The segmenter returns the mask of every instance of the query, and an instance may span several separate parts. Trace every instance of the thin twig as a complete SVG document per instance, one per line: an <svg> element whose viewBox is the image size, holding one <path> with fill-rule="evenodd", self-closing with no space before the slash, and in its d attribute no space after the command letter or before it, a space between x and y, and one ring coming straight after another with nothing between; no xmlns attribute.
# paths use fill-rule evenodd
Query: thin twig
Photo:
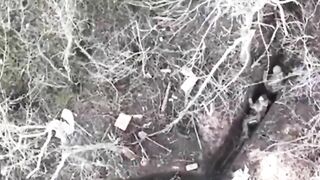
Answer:
<svg viewBox="0 0 320 180"><path fill-rule="evenodd" d="M26 176L27 178L28 179L37 172L40 168L42 158L45 152L52 137L53 136L52 131L48 131L48 135L46 140L43 146L41 147L40 152L38 155L38 159L37 163L36 168L32 171Z"/></svg>
<svg viewBox="0 0 320 180"><path fill-rule="evenodd" d="M169 94L171 87L171 83L170 80L167 86L166 93L162 103L161 109L161 113L164 113L167 106L168 98L169 98Z"/></svg>
<svg viewBox="0 0 320 180"><path fill-rule="evenodd" d="M202 84L197 93L193 98L187 105L179 114L177 118L169 124L163 129L155 133L164 133L171 130L172 127L176 124L185 116L189 109L193 106L204 90L209 82L210 82L212 77L221 64L226 60L228 56L243 40L243 38L241 37L237 39L236 39L232 45L227 49L223 55L211 70L204 82ZM155 134L154 132L153 135Z"/></svg>

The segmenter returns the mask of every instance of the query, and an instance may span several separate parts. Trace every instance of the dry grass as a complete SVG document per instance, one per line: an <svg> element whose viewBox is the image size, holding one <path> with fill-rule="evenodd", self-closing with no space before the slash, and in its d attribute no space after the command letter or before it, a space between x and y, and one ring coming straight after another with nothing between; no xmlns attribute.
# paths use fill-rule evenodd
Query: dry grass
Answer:
<svg viewBox="0 0 320 180"><path fill-rule="evenodd" d="M105 102L111 112L118 113L121 105L131 99L134 94L130 91L140 87L153 92L146 84L151 79L160 79L165 91L168 81L173 84L172 94L179 97L172 103L176 114L163 131L170 129L188 114L197 114L213 104L216 109L234 109L242 100L246 87L250 86L248 78L244 75L250 62L250 52L254 47L250 42L260 34L265 5L279 8L278 32L285 37L281 43L286 50L297 54L303 58L302 65L294 73L300 77L285 94L289 97L300 95L302 86L308 88L310 99L320 96L313 90L319 80L319 59L309 51L306 42L309 36L304 34L305 24L288 24L288 14L282 9L284 2L276 0L245 0L241 1L225 0L218 1L210 0L195 1L181 0L170 1L136 0L120 1L58 0L38 1L16 0L2 0L0 4L0 64L1 68L0 141L0 157L1 177L7 179L30 178L58 179L59 175L76 179L96 179L103 168L111 175L123 176L122 159L118 156L121 145L117 132L108 132L106 137L86 144L61 145L48 128L48 123L59 116L61 110L69 106L72 101L83 101L96 95L108 97L110 101ZM179 88L185 78L181 73L182 68L189 68L200 79L190 94L183 94ZM310 136L316 132L315 125L313 129L306 131L306 135L311 143L309 151L317 150L318 136ZM125 92L120 91L119 84L129 79L131 83ZM303 41L301 49L289 45L299 41ZM163 75L161 69L170 69L170 75ZM155 102L152 107L160 107L162 100ZM318 115L312 120L309 124L317 124ZM231 115L236 111L229 111L224 112ZM271 47L265 41L264 47ZM103 156L108 159L99 160Z"/></svg>

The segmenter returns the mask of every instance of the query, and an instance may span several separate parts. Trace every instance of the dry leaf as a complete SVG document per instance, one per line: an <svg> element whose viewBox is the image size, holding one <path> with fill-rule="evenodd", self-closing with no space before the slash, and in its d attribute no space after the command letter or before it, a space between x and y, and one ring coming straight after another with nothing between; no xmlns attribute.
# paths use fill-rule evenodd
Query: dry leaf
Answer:
<svg viewBox="0 0 320 180"><path fill-rule="evenodd" d="M142 131L141 131L139 133L138 131L138 136L143 142L147 137L148 139L148 134L146 132Z"/></svg>
<svg viewBox="0 0 320 180"><path fill-rule="evenodd" d="M132 115L132 118L137 119L142 119L143 117L143 115L141 114L135 114L137 115Z"/></svg>
<svg viewBox="0 0 320 180"><path fill-rule="evenodd" d="M136 159L137 155L127 147L123 147L121 150L121 153L130 160L132 161Z"/></svg>
<svg viewBox="0 0 320 180"><path fill-rule="evenodd" d="M147 166L149 162L149 160L147 158L143 157L142 158L140 162L141 166Z"/></svg>
<svg viewBox="0 0 320 180"><path fill-rule="evenodd" d="M150 122L143 124L142 127L145 128L150 128L150 127L152 124L152 122Z"/></svg>
<svg viewBox="0 0 320 180"><path fill-rule="evenodd" d="M187 67L182 67L180 72L185 76L194 76L194 73L191 71L193 70Z"/></svg>

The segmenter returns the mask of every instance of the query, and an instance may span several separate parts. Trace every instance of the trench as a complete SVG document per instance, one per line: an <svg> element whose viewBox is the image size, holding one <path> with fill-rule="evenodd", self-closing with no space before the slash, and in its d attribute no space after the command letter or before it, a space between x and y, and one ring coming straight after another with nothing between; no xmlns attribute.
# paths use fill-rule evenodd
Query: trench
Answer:
<svg viewBox="0 0 320 180"><path fill-rule="evenodd" d="M232 179L229 173L230 169L246 142L250 140L255 134L259 127L264 121L264 116L268 113L270 108L280 95L280 92L272 92L268 90L260 78L259 82L247 90L244 100L241 105L242 108L237 112L227 134L224 138L223 144L220 144L219 148L207 156L202 163L203 165L203 170L204 174L200 174L189 172L174 172L174 171L163 173L153 174L141 177L134 177L127 180L160 180L177 179L177 178L171 178L177 176L181 180L228 180ZM262 115L258 123L248 129L249 131L248 138L242 140L243 130L243 123L250 113L251 109L249 101L249 98L251 98L254 104L258 100L260 96L266 96L269 102L266 111ZM270 58L280 62L283 56L276 55ZM273 68L276 64L272 66L269 68ZM266 72L266 71L262 71L261 73ZM269 70L267 69L267 73Z"/></svg>
<svg viewBox="0 0 320 180"><path fill-rule="evenodd" d="M224 179L228 180L233 178L228 174L234 162L236 157L238 156L246 142L250 140L263 122L265 117L269 113L270 108L277 99L281 94L281 92L273 92L268 90L260 78L259 83L247 90L244 102L242 102L241 107L243 107L237 114L232 123L224 142L217 151L213 152L204 164L205 167L206 179ZM251 109L250 104L248 99L251 98L254 103L257 101L260 96L266 96L268 100L268 104L266 110L262 115L257 123L252 126L248 128L248 137L242 140L243 128L243 124L245 120L250 114ZM282 62L284 58L283 54L279 53L271 57L271 62ZM273 73L269 70L279 64L274 63L268 69L264 68L269 75ZM290 71L281 63L281 68L283 72L287 73Z"/></svg>
<svg viewBox="0 0 320 180"><path fill-rule="evenodd" d="M260 66L261 73L257 75L259 78L253 81L254 86L249 88L246 93L244 100L240 105L242 108L236 113L237 115L233 119L231 126L222 144L220 144L218 149L205 157L202 163L204 168L204 174L198 175L192 174L194 173L182 174L185 172L178 172L181 180L191 180L195 179L206 180L229 180L233 178L229 175L232 164L233 165L236 158L241 152L244 146L254 135L261 125L265 120L265 117L276 100L281 96L281 92L273 91L268 90L263 82L263 75L262 73L267 72L268 75L272 75L273 67L278 66L280 67L282 72L286 75L290 74L291 65L285 64L283 60L287 57L282 49L278 50L279 47L273 47L272 55L267 65L265 64ZM254 103L262 96L266 96L268 100L268 104L265 112L260 117L259 121L248 129L249 133L247 138L243 139L242 136L244 130L243 125L252 108L250 107L249 98L251 98ZM170 178L178 173L176 172L168 172L164 174L159 174L136 178L130 178L130 180L160 180L175 179L177 178ZM276 13L265 17L264 23L275 27L276 21ZM272 30L264 29L265 39L268 39L268 43L280 43L272 41L271 38L274 32ZM265 47L261 43L258 51L264 51ZM258 59L257 55L251 59ZM265 53L259 52L260 56ZM252 52L250 53L254 54L257 52Z"/></svg>
<svg viewBox="0 0 320 180"><path fill-rule="evenodd" d="M267 114L270 108L275 101L279 93L272 93L271 98L266 111L263 115L258 123L253 126L249 128L249 137L245 139L242 139L243 128L243 124L246 117L249 113L250 109L249 101L243 102L243 108L242 112L238 113L238 115L232 124L228 134L225 139L224 143L220 147L205 163L205 170L207 179L217 179L213 177L218 177L224 179L233 179L228 174L230 168L233 164L235 159L241 151L244 144L254 135L256 130L258 129L260 125L264 120L265 115ZM259 90L260 86L255 87L255 91L253 91L251 95L256 94L266 95Z"/></svg>

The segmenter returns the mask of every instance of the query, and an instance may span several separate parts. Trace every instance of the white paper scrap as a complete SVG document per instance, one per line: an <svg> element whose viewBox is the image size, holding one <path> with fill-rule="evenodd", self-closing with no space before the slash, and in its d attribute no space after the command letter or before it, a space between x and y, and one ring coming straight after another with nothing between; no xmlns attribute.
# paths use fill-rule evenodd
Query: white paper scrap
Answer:
<svg viewBox="0 0 320 180"><path fill-rule="evenodd" d="M133 116L122 113L120 113L114 125L118 128L124 131L126 130L132 118L132 117Z"/></svg>
<svg viewBox="0 0 320 180"><path fill-rule="evenodd" d="M198 164L197 163L194 163L186 165L186 171L190 171L198 169Z"/></svg>

